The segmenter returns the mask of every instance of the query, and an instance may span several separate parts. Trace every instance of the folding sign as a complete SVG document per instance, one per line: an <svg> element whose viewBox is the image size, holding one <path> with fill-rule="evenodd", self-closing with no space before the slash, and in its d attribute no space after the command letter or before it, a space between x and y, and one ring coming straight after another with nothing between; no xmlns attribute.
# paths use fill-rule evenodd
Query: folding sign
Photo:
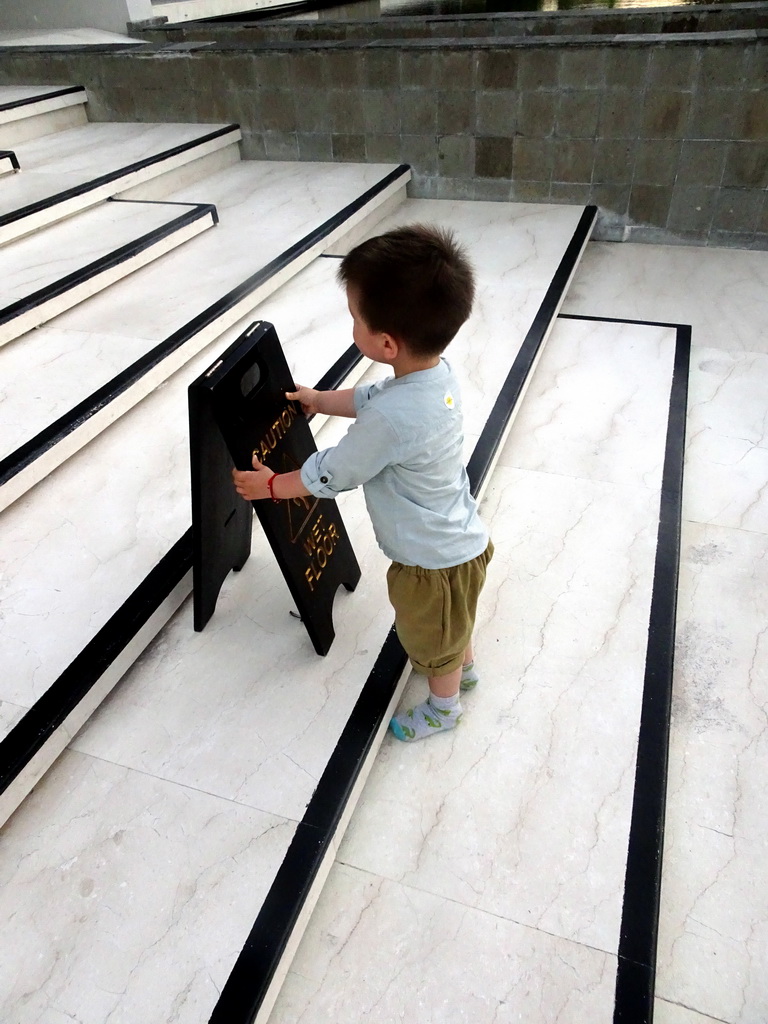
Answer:
<svg viewBox="0 0 768 1024"><path fill-rule="evenodd" d="M190 445L192 485L194 628L201 631L213 613L222 583L230 569L241 570L251 551L252 504L273 551L316 652L325 655L334 639L332 604L339 585L353 591L362 575L335 501L310 496L273 502L267 499L248 503L237 495L230 475L233 463L239 469L251 469L253 455L278 474L298 469L317 447L299 404L286 400L285 393L296 389L274 327L265 321L253 324L222 356L189 387Z"/></svg>

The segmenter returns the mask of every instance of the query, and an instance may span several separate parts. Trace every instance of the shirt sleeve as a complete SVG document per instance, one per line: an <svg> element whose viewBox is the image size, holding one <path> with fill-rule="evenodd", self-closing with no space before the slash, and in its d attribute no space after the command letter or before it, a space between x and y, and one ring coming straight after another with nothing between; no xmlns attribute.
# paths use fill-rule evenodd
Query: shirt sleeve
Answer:
<svg viewBox="0 0 768 1024"><path fill-rule="evenodd" d="M375 394L381 391L386 381L381 380L370 384L360 385L355 388L353 398L356 412L360 412Z"/></svg>
<svg viewBox="0 0 768 1024"><path fill-rule="evenodd" d="M372 408L363 412L350 427L344 438L334 447L314 453L306 460L301 469L301 478L304 485L316 497L333 499L341 492L353 489L371 479L397 458L398 442L395 432L388 420Z"/></svg>

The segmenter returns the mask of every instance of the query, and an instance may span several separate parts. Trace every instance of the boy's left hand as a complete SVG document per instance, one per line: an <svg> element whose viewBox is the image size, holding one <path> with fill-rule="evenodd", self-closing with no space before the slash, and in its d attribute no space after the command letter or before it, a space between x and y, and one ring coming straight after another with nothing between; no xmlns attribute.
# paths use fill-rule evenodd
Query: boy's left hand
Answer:
<svg viewBox="0 0 768 1024"><path fill-rule="evenodd" d="M233 480L237 493L246 500L251 501L270 498L267 482L273 475L274 471L261 463L254 454L252 461L253 471L241 471L233 469L232 474Z"/></svg>

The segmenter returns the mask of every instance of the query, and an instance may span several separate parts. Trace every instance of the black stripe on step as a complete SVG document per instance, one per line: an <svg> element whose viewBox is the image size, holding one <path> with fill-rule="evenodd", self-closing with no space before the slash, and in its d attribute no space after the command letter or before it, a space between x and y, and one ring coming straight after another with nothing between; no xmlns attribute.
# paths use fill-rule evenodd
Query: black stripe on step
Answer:
<svg viewBox="0 0 768 1024"><path fill-rule="evenodd" d="M210 1018L210 1024L251 1024L266 995L285 948L329 848L353 786L372 744L407 660L393 628L388 635L334 751L325 769L269 890L255 923L226 983Z"/></svg>
<svg viewBox="0 0 768 1024"><path fill-rule="evenodd" d="M252 1024L288 945L292 932L331 843L338 824L408 660L393 628L389 633L301 821L246 942L232 970L210 1018L210 1024ZM587 241L597 210L587 206L526 337L536 336L538 348L549 327L546 317L554 318L579 256ZM489 429L497 420L506 423L513 410L504 408L508 402L518 400L525 380L514 376L530 372L532 361L516 359L469 461L476 466L475 494L492 461L504 430Z"/></svg>
<svg viewBox="0 0 768 1024"><path fill-rule="evenodd" d="M219 223L218 211L214 204L205 204L168 200L128 199L118 195L108 197L105 201L109 203L145 205L176 206L191 208L207 206L210 210L214 219L214 225Z"/></svg>
<svg viewBox="0 0 768 1024"><path fill-rule="evenodd" d="M615 1024L651 1024L653 1018L666 796L682 510L682 494L691 327L679 325L668 422L657 547L651 605L644 686L618 957L614 1018Z"/></svg>
<svg viewBox="0 0 768 1024"><path fill-rule="evenodd" d="M239 130L239 125L228 125L224 127L161 152L134 162L52 195L0 216L0 227L10 224L36 213L97 189L102 186L114 182L127 175L151 166L198 147L208 142Z"/></svg>
<svg viewBox="0 0 768 1024"><path fill-rule="evenodd" d="M192 531L191 527L166 554L104 626L0 743L0 793L4 792L90 690L192 567ZM333 366L315 386L318 390L333 372L337 378L344 359L352 369L356 360L350 362L351 348Z"/></svg>
<svg viewBox="0 0 768 1024"><path fill-rule="evenodd" d="M0 462L0 486L49 450L133 385L165 358L288 265L298 256L310 249L342 224L351 216L392 183L409 172L409 165L400 165L355 200L305 236L147 353L10 454Z"/></svg>
<svg viewBox="0 0 768 1024"><path fill-rule="evenodd" d="M0 793L5 791L91 689L192 567L192 532L190 528L150 572L130 596L0 743Z"/></svg>
<svg viewBox="0 0 768 1024"><path fill-rule="evenodd" d="M613 1024L653 1024L656 960L661 887L669 741L682 512L682 495L691 335L691 326L671 323L563 314L562 319L635 324L668 328L676 330L675 356L670 397L660 503L660 513L651 601L631 822L630 826L615 991Z"/></svg>
<svg viewBox="0 0 768 1024"><path fill-rule="evenodd" d="M586 206L573 236L561 260L511 368L468 463L467 468L472 494L477 496L519 399L545 337L556 315L571 277L591 233L597 214L597 206Z"/></svg>
<svg viewBox="0 0 768 1024"><path fill-rule="evenodd" d="M356 345L352 345L346 351L332 366L321 379L316 386L317 390L336 390L339 386L349 375L353 369L363 357L361 352Z"/></svg>
<svg viewBox="0 0 768 1024"><path fill-rule="evenodd" d="M29 97L5 103L0 103L0 111L9 110L51 99L57 97L81 92L85 93L84 87L80 86L57 88L45 93L39 94ZM6 48L13 52L13 48Z"/></svg>
<svg viewBox="0 0 768 1024"><path fill-rule="evenodd" d="M211 204L183 204L187 206L187 211L164 225L159 226L79 269L11 304L0 310L0 324L4 324L25 313L45 303L130 259L186 226L210 215L214 224L218 222L217 209ZM2 462L0 462L0 475L2 471Z"/></svg>
<svg viewBox="0 0 768 1024"><path fill-rule="evenodd" d="M15 152L10 150L6 150L4 151L0 151L0 159L9 159L14 170L20 170L20 165L17 157Z"/></svg>

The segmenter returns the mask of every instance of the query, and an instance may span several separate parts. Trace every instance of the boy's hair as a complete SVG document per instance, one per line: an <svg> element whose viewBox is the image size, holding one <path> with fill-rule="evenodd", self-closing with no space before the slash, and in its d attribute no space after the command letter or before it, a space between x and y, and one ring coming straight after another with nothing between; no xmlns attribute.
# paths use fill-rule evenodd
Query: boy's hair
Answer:
<svg viewBox="0 0 768 1024"><path fill-rule="evenodd" d="M387 333L403 343L415 354L423 356L438 355L444 350L470 315L474 296L473 271L462 249L450 231L429 225L416 224L393 230L363 242L351 250L341 263L338 274L340 281L348 288L353 289L360 314L370 331Z"/></svg>

